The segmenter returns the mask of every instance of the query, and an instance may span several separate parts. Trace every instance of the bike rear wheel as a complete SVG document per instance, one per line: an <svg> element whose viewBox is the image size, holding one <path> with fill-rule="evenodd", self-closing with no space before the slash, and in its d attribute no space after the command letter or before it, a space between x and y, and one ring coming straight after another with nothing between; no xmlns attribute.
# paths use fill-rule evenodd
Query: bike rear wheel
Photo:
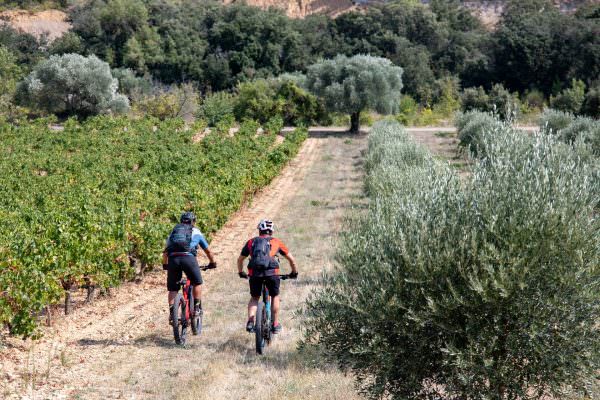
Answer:
<svg viewBox="0 0 600 400"><path fill-rule="evenodd" d="M173 330L175 342L180 345L184 345L186 341L187 335L187 327L188 323L186 315L186 309L187 307L186 302L182 293L178 293L175 299L173 310Z"/></svg>
<svg viewBox="0 0 600 400"><path fill-rule="evenodd" d="M190 313L192 315L191 320L192 335L197 335L201 334L202 328L202 309L200 309L199 315L195 316L195 300L194 300L192 287L190 287L188 293L189 303L191 308Z"/></svg>
<svg viewBox="0 0 600 400"><path fill-rule="evenodd" d="M266 311L264 302L259 301L255 320L255 332L256 350L257 354L262 355L266 343L265 338L267 331Z"/></svg>

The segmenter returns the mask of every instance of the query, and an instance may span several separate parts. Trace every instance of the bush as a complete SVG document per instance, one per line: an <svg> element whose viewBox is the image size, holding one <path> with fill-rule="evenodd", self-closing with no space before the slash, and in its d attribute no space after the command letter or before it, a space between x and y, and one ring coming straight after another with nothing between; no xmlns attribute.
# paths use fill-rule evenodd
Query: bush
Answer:
<svg viewBox="0 0 600 400"><path fill-rule="evenodd" d="M518 97L516 94L512 94L501 84L494 84L489 94L490 104L493 108L493 109L489 111L494 111L502 120L515 120L520 112L520 106Z"/></svg>
<svg viewBox="0 0 600 400"><path fill-rule="evenodd" d="M581 113L594 118L600 118L600 85L593 87L592 86L586 94L584 102L581 109Z"/></svg>
<svg viewBox="0 0 600 400"><path fill-rule="evenodd" d="M129 100L124 96L117 93L118 81L112 76L110 68L107 63L100 60L94 56L85 57L77 54L66 54L61 56L55 55L37 65L28 77L19 85L17 97L22 104L60 115L67 116L77 115L83 117L101 113L123 113L129 109Z"/></svg>
<svg viewBox="0 0 600 400"><path fill-rule="evenodd" d="M402 125L407 125L411 124L417 114L418 110L418 103L410 96L406 95L402 95L399 104L399 112L396 116L396 118Z"/></svg>
<svg viewBox="0 0 600 400"><path fill-rule="evenodd" d="M16 89L16 85L21 76L21 70L16 61L16 57L9 50L2 46L0 46L0 115L7 113L12 106L13 98Z"/></svg>
<svg viewBox="0 0 600 400"><path fill-rule="evenodd" d="M134 111L138 114L145 116L152 116L164 120L172 118L182 118L188 121L192 120L197 113L199 96L194 86L190 84L185 84L180 86L175 86L156 89L154 94L143 98L134 104Z"/></svg>
<svg viewBox="0 0 600 400"><path fill-rule="evenodd" d="M276 115L281 115L283 106L281 101L276 98L276 91L274 85L266 79L259 79L254 81L240 83L237 88L237 99L234 108L234 113L237 120L240 121L248 119L255 120L263 123L267 121L272 117Z"/></svg>
<svg viewBox="0 0 600 400"><path fill-rule="evenodd" d="M564 90L555 97L551 95L550 102L551 107L559 110L576 114L580 113L583 104L585 99L585 85L583 81L573 79L571 83L571 87Z"/></svg>
<svg viewBox="0 0 600 400"><path fill-rule="evenodd" d="M480 86L476 88L465 88L461 96L461 107L463 111L479 110L480 111L489 111L489 97L485 91L483 87Z"/></svg>
<svg viewBox="0 0 600 400"><path fill-rule="evenodd" d="M209 126L215 126L220 122L224 120L234 120L234 108L236 100L235 95L223 91L209 94L203 99L198 111L198 118L205 120Z"/></svg>
<svg viewBox="0 0 600 400"><path fill-rule="evenodd" d="M353 373L362 389L372 398L413 399L519 399L564 398L563 389L581 390L599 367L600 333L596 324L600 317L600 268L600 227L594 217L600 186L597 175L568 148L549 136L518 135L505 124L493 135L485 136L488 157L474 167L471 180L462 184L456 174L416 148L399 126L382 122L373 128L369 142L366 180L371 202L368 208L351 220L339 241L338 259L340 267L310 299L306 307L307 344L314 344L331 361Z"/></svg>
<svg viewBox="0 0 600 400"><path fill-rule="evenodd" d="M530 109L536 109L540 110L544 108L545 102L545 97L543 93L538 90L535 89L525 92L524 99L524 104Z"/></svg>
<svg viewBox="0 0 600 400"><path fill-rule="evenodd" d="M570 113L551 109L545 109L540 119L539 123L541 131L547 134L553 133L556 134L562 129L570 125L574 120L574 115Z"/></svg>
<svg viewBox="0 0 600 400"><path fill-rule="evenodd" d="M461 148L469 150L472 155L477 157L481 157L485 155L483 139L486 134L498 128L499 122L492 114L479 111L471 111L469 112L457 114L455 121L456 128L458 133L459 145Z"/></svg>
<svg viewBox="0 0 600 400"><path fill-rule="evenodd" d="M146 78L137 76L133 70L125 68L111 70L114 77L118 80L118 87L120 92L126 95L131 99L139 99L144 96L149 95L152 91L152 82Z"/></svg>

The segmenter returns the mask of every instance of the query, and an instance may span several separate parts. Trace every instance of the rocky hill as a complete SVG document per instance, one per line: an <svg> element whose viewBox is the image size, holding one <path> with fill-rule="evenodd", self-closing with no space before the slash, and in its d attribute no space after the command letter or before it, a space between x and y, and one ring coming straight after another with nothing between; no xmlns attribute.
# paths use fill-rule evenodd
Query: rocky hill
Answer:
<svg viewBox="0 0 600 400"><path fill-rule="evenodd" d="M384 2L385 0L222 0L226 5L240 1L245 1L247 4L263 8L275 7L281 9L289 16L295 18L302 18L308 15L320 13L334 17L345 12L366 7L372 4ZM34 13L22 10L0 11L0 23L4 20L19 30L37 35L48 34L50 40L60 36L70 28L65 12L54 10L50 10ZM492 26L496 23L504 8L506 0L482 0L480 1L463 1L463 4L480 17L486 25ZM587 0L555 0L554 3L564 12L572 12ZM426 5L430 0L420 0Z"/></svg>

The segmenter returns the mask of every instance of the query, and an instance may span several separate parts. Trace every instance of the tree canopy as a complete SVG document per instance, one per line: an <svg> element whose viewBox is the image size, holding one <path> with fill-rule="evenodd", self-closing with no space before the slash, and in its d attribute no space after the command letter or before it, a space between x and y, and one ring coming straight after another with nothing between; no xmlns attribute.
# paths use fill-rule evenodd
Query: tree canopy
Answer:
<svg viewBox="0 0 600 400"><path fill-rule="evenodd" d="M308 68L306 83L307 88L316 95L324 100L325 105L329 110L351 114L351 131L358 132L360 112L367 109L371 109L384 114L390 114L396 112L400 101L402 85L402 68L393 65L391 61L384 58L362 55L350 57L340 55L333 59L323 61Z"/></svg>

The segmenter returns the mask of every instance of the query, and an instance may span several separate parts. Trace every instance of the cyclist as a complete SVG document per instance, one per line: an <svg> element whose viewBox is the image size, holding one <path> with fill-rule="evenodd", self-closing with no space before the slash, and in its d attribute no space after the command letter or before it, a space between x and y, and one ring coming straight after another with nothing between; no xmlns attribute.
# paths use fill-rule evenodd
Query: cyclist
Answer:
<svg viewBox="0 0 600 400"><path fill-rule="evenodd" d="M242 250L237 262L239 276L244 279L249 277L249 282L251 298L248 304L248 320L246 326L247 332L252 332L254 328L254 322L258 304L261 295L263 282L265 284L272 299L273 326L272 333L281 333L282 327L278 319L280 304L279 290L280 286L278 254L284 256L288 261L292 270L290 278L295 279L298 275L295 260L287 248L279 239L272 237L274 226L272 221L263 219L258 225L259 236L247 241ZM247 273L243 271L243 264L246 257L250 257Z"/></svg>
<svg viewBox="0 0 600 400"><path fill-rule="evenodd" d="M185 272L186 276L191 282L193 286L194 310L195 315L201 314L201 286L203 282L197 260L197 248L200 247L204 252L208 258L210 267L216 268L216 263L212 254L208 247L208 243L198 228L195 227L196 217L192 212L184 212L180 218L180 223L175 226L172 232L168 237L163 255L163 269L167 269L167 281L169 312L169 323L173 324L173 307L175 298L179 289L178 283L182 277L182 272Z"/></svg>

